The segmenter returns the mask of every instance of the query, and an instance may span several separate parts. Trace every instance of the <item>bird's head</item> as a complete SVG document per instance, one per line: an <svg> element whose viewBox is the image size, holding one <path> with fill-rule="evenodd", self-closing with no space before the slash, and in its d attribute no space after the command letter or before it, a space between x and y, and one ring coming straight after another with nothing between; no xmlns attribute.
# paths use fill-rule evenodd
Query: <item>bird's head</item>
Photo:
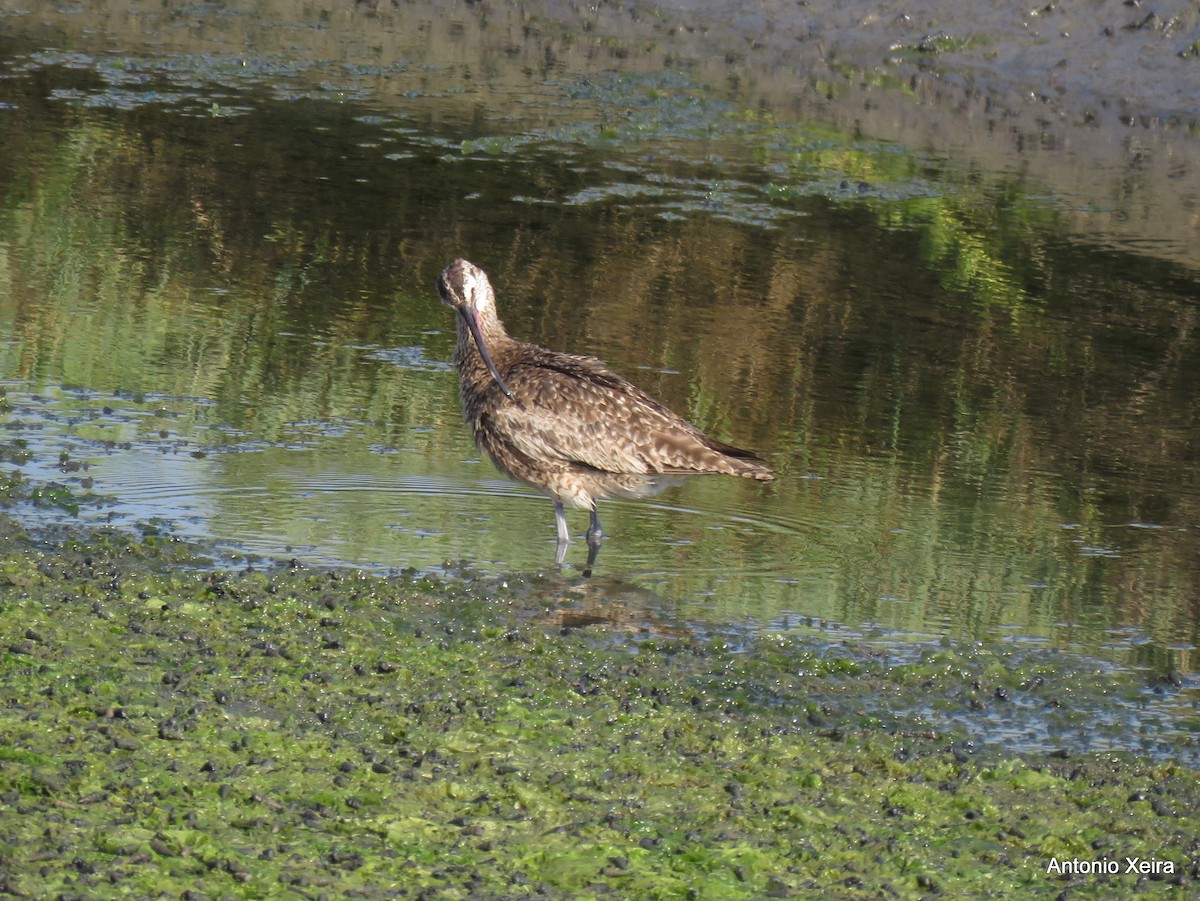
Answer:
<svg viewBox="0 0 1200 901"><path fill-rule="evenodd" d="M481 357L489 372L503 393L511 399L512 395L493 362L484 335L488 333L504 335L495 310L495 295L487 275L483 270L461 257L448 265L438 278L437 287L439 295L444 303L455 310L469 330Z"/></svg>

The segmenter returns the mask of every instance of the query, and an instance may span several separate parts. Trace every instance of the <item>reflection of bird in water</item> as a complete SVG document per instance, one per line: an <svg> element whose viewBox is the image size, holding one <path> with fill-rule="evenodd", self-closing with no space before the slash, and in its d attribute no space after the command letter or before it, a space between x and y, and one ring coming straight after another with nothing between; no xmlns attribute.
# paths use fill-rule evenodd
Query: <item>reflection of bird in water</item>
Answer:
<svg viewBox="0 0 1200 901"><path fill-rule="evenodd" d="M559 353L510 338L498 317L493 289L484 271L461 258L447 266L437 281L440 298L458 314L454 365L458 372L464 416L477 444L503 473L549 494L554 501L558 540L556 563L562 564L569 539L563 503L590 511L588 569L595 561L602 534L595 498L651 496L679 476L720 472L770 482L774 474L751 452L712 439L592 357Z"/></svg>

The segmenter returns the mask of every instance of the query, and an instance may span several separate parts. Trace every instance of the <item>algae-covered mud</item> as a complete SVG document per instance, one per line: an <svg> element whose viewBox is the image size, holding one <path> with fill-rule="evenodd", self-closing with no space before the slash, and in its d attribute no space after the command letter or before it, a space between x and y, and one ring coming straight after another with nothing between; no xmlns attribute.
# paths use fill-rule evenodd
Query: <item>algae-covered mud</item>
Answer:
<svg viewBox="0 0 1200 901"><path fill-rule="evenodd" d="M951 710L966 723L1017 703L1052 708L1067 722L1081 709L1116 711L1120 694L1141 691L1118 673L1025 660L1011 648L931 646L898 663L861 642L775 635L735 648L728 637L613 631L598 616L588 621L567 580L544 579L542 608L533 611L517 588L483 580L448 587L419 576L391 578L281 566L239 571L199 568L194 550L166 537L101 531L84 540L66 531L32 540L6 519L3 525L0 705L0 890L14 897L394 898L647 897L1061 897L1064 890L1115 896L1188 892L1200 874L1200 777L1188 766L1115 752L1022 754L932 723Z"/></svg>

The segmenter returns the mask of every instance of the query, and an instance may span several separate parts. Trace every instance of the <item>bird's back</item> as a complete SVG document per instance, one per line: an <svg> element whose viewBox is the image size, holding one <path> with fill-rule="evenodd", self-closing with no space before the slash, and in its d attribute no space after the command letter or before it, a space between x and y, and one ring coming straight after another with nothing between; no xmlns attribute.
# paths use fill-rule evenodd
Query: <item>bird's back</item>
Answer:
<svg viewBox="0 0 1200 901"><path fill-rule="evenodd" d="M493 351L497 366L512 395L510 399L497 391L487 392L488 401L472 425L481 444L493 457L497 456L489 446L498 440L504 449L550 468L573 467L617 474L680 474L723 473L770 481L773 475L752 453L713 439L593 357L552 352L532 344L511 341ZM481 436L480 429L492 433Z"/></svg>

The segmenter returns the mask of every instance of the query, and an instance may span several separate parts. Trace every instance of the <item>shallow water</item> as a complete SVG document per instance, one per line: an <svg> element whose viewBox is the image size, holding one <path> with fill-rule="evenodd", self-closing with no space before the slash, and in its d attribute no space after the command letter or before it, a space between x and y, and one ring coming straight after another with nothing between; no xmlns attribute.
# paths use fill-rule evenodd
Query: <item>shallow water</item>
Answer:
<svg viewBox="0 0 1200 901"><path fill-rule="evenodd" d="M1034 639L1159 671L1195 671L1200 346L1194 327L1200 267L1157 237L1080 228L1078 198L1012 172L962 172L937 145L919 150L757 111L685 72L641 72L608 59L511 66L530 46L478 62L450 33L415 59L395 57L356 67L276 54L199 56L176 47L124 52L58 39L0 45L0 376L7 390L6 438L28 444L21 469L107 501L20 511L32 519L66 515L133 526L151 520L238 553L367 567L517 576L548 569L555 553L551 503L480 461L461 422L451 358L453 325L431 286L446 262L463 255L489 270L510 332L554 348L595 354L716 436L758 449L780 475L769 487L734 479L695 479L650 501L602 504L606 535L594 584L634 593L651 618L740 620L779 630L814 621L892 638ZM567 572L579 572L586 548L575 543Z"/></svg>

